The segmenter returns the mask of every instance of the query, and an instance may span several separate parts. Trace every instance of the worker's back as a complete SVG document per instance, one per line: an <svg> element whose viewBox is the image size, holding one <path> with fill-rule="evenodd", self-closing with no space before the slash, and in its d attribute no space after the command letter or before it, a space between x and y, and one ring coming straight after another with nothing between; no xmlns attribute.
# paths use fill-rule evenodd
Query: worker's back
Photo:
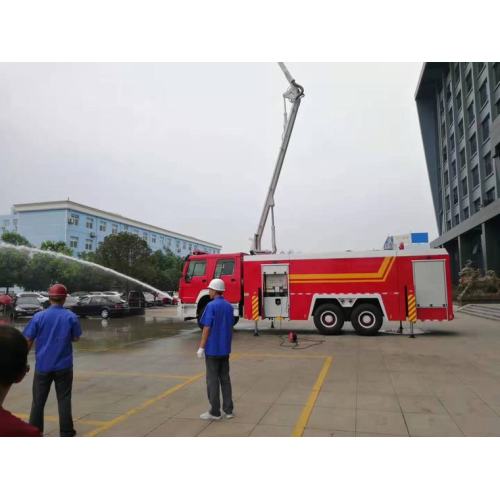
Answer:
<svg viewBox="0 0 500 500"><path fill-rule="evenodd" d="M36 314L24 330L24 335L30 339L36 341L36 370L42 372L49 372L71 368L73 365L73 359L72 340L81 335L80 325L77 316L72 312L58 305L53 305L46 310Z"/></svg>
<svg viewBox="0 0 500 500"><path fill-rule="evenodd" d="M230 354L234 319L233 307L229 302L225 300L223 296L217 295L212 301L208 303L201 319L201 323L210 327L210 333L205 348L205 354L209 356L226 356Z"/></svg>

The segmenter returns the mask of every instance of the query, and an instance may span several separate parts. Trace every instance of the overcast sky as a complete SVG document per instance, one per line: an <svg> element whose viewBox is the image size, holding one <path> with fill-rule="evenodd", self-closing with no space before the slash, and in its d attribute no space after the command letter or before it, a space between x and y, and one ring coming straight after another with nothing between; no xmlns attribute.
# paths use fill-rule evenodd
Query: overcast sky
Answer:
<svg viewBox="0 0 500 500"><path fill-rule="evenodd" d="M37 64L0 64L0 213L8 213L12 204L69 199L223 245L223 251L247 251L259 219L280 144L283 127L283 93L288 85L277 64L252 64L148 64ZM278 249L300 251L357 250L381 248L387 235L428 230L432 239L437 233L414 98L421 64L378 63L288 63L289 71L306 88L275 198ZM262 245L270 249L269 230Z"/></svg>

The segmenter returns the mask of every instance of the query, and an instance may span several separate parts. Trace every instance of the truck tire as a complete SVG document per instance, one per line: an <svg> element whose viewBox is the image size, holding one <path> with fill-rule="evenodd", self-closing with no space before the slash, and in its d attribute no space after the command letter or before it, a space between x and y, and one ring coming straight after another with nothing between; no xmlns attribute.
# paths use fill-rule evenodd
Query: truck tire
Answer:
<svg viewBox="0 0 500 500"><path fill-rule="evenodd" d="M325 334L339 334L344 324L344 315L341 307L336 304L331 303L329 304L323 304L317 308L314 314L314 323L319 332Z"/></svg>
<svg viewBox="0 0 500 500"><path fill-rule="evenodd" d="M351 314L351 323L358 334L365 335L376 335L379 331L383 322L383 317L379 308L372 304L360 304L354 308Z"/></svg>
<svg viewBox="0 0 500 500"><path fill-rule="evenodd" d="M108 319L109 315L109 310L107 309L103 309L100 314L102 319Z"/></svg>

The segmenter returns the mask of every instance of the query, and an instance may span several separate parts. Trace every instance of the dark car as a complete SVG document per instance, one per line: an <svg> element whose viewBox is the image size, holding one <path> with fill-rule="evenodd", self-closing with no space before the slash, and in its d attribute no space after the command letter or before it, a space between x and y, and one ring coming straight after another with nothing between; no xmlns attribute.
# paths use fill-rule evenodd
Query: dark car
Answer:
<svg viewBox="0 0 500 500"><path fill-rule="evenodd" d="M146 301L145 297L142 291L130 291L126 296L130 314L145 314Z"/></svg>
<svg viewBox="0 0 500 500"><path fill-rule="evenodd" d="M105 320L109 317L124 316L128 311L128 304L124 301L122 299L109 296L104 296L87 296L83 297L74 305L69 308L79 316L83 317L88 316L99 316Z"/></svg>
<svg viewBox="0 0 500 500"><path fill-rule="evenodd" d="M37 298L32 296L22 296L16 298L14 305L14 318L22 317L31 316L38 312L43 310L43 306Z"/></svg>

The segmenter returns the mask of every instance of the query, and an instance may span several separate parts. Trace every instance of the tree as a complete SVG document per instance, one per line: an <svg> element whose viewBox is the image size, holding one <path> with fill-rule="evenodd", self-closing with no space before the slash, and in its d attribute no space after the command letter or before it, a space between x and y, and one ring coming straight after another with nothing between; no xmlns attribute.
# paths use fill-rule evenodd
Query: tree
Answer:
<svg viewBox="0 0 500 500"><path fill-rule="evenodd" d="M151 250L143 239L136 235L125 233L120 233L107 236L95 253L95 262L106 267L108 267L126 275L147 282L153 278L155 272L151 256Z"/></svg>
<svg viewBox="0 0 500 500"><path fill-rule="evenodd" d="M25 246L32 247L32 246L28 240L24 237L16 232L6 231L1 235L1 240L6 243L18 246Z"/></svg>
<svg viewBox="0 0 500 500"><path fill-rule="evenodd" d="M23 286L23 280L28 266L29 260L28 256L24 252L8 248L0 248L0 286L7 288L14 285Z"/></svg>
<svg viewBox="0 0 500 500"><path fill-rule="evenodd" d="M70 256L74 255L73 254L71 248L68 247L65 242L61 241L54 241L48 240L42 242L40 248L43 250L47 250L59 253Z"/></svg>

